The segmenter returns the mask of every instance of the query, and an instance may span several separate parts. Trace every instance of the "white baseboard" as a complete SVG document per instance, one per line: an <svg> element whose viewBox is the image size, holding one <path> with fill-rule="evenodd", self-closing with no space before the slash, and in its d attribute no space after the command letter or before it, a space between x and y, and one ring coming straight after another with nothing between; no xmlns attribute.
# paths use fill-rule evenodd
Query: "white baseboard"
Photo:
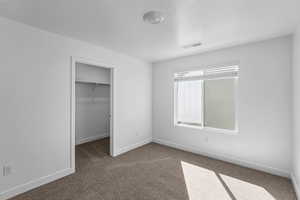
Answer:
<svg viewBox="0 0 300 200"><path fill-rule="evenodd" d="M0 194L0 200L5 200L11 198L15 196L33 189L45 184L49 183L56 180L71 174L75 172L75 169L70 168L68 169L62 170L55 173L54 174L42 177L35 180L30 181L24 184L19 185L15 187L1 193Z"/></svg>
<svg viewBox="0 0 300 200"><path fill-rule="evenodd" d="M300 199L300 186L294 174L292 172L291 177L291 178L294 188L294 189L296 193L297 199Z"/></svg>
<svg viewBox="0 0 300 200"><path fill-rule="evenodd" d="M132 150L147 144L152 142L152 138L148 138L148 139L142 141L134 144L133 145L129 145L125 147L121 148L119 150L118 149L114 155L115 156L117 156Z"/></svg>
<svg viewBox="0 0 300 200"><path fill-rule="evenodd" d="M232 158L234 157L222 154L220 154L210 153L203 150L199 149L199 147L190 146L186 146L181 144L175 143L160 139L153 139L153 142L163 145L168 146L186 151L202 155L216 159L235 164L249 168L250 168L276 175L290 178L290 172L283 170L271 167L266 166L248 161L243 160L236 158Z"/></svg>
<svg viewBox="0 0 300 200"><path fill-rule="evenodd" d="M83 138L79 139L76 141L76 145L77 145L89 142L96 140L102 139L110 136L108 135L110 134L106 133L104 134L99 135Z"/></svg>

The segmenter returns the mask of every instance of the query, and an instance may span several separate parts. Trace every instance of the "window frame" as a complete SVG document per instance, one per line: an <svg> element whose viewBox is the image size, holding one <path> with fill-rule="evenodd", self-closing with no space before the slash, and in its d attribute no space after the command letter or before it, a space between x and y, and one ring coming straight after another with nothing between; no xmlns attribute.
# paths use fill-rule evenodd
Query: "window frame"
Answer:
<svg viewBox="0 0 300 200"><path fill-rule="evenodd" d="M207 132L219 133L224 134L233 135L237 135L239 131L238 120L238 92L239 80L239 76L223 76L225 77L219 76L221 77L205 78L201 79L202 85L202 114L201 112L202 116L201 126L186 124L182 123L178 123L177 118L177 112L178 84L177 86L178 82L173 79L173 104L174 102L173 108L174 128L178 127L195 129L200 130ZM235 83L234 91L235 89L234 96L234 101L235 107L234 105L235 111L235 127L233 130L227 129L217 128L206 126L205 125L205 116L204 112L205 106L205 80L217 80L219 79L234 79L234 85ZM189 70L192 71L199 71L203 70L204 71L206 69L200 69L198 70ZM177 73L176 71L173 75Z"/></svg>

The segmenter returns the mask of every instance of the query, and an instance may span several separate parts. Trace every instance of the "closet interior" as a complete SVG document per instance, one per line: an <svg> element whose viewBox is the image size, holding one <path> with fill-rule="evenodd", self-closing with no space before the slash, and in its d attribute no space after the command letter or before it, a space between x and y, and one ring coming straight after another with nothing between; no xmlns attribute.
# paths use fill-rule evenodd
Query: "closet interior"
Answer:
<svg viewBox="0 0 300 200"><path fill-rule="evenodd" d="M81 156L87 155L85 156L91 157L91 155L99 156L100 155L110 155L110 122L111 82L111 69L97 66L80 63L76 63L76 79L75 88L76 104L75 121L76 155L77 151Z"/></svg>

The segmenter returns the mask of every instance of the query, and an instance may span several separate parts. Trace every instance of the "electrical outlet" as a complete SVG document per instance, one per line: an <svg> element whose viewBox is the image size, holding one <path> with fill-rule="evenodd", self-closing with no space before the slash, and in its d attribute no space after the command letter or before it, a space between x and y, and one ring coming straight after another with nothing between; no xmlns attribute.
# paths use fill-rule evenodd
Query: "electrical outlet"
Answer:
<svg viewBox="0 0 300 200"><path fill-rule="evenodd" d="M4 165L3 168L3 176L9 176L12 172L12 167L9 165Z"/></svg>

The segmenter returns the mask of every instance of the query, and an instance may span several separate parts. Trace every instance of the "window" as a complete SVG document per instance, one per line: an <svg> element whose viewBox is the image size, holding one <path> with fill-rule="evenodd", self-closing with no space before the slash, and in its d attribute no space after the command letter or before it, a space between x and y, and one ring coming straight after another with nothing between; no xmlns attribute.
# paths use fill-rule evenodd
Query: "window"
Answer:
<svg viewBox="0 0 300 200"><path fill-rule="evenodd" d="M186 124L202 126L202 113L203 108L202 104L203 98L202 96L203 82L202 80L188 80L186 81L181 81L177 83L177 92L178 90L177 99L177 122L180 124Z"/></svg>
<svg viewBox="0 0 300 200"><path fill-rule="evenodd" d="M185 126L201 128L203 129L227 132L237 132L236 111L237 113L236 107L238 75L239 70L238 66L231 66L229 67L215 68L211 69L185 72L175 73L174 77L175 93L175 124Z"/></svg>

